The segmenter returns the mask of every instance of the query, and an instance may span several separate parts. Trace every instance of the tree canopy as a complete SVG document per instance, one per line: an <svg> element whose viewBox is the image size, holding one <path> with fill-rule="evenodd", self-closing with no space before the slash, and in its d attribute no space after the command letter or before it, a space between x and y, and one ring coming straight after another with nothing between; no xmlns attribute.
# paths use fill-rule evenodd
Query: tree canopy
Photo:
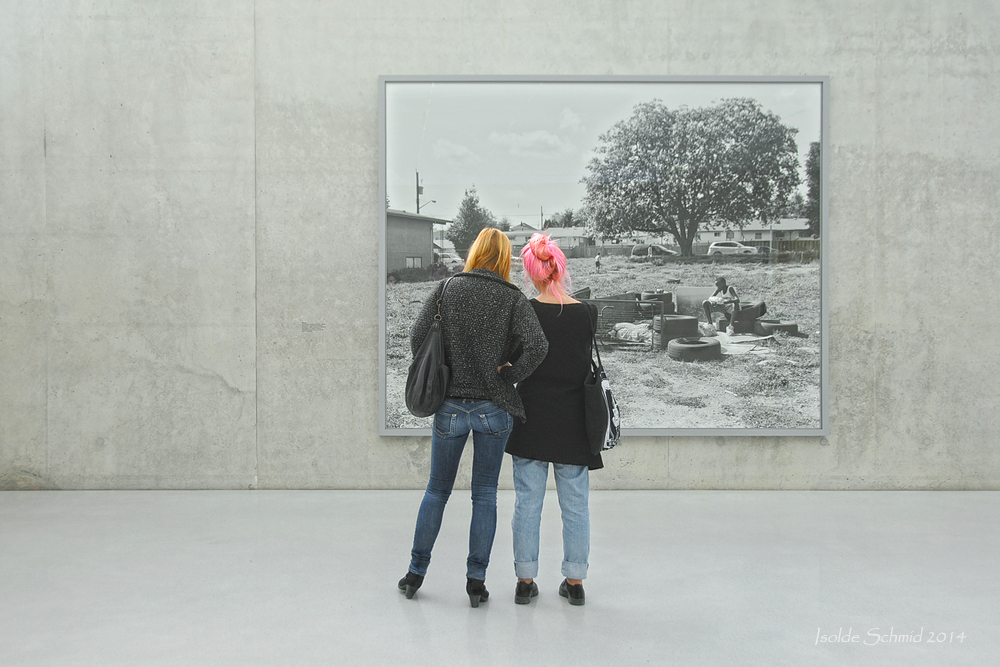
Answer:
<svg viewBox="0 0 1000 667"><path fill-rule="evenodd" d="M805 218L806 199L799 190L795 190L785 206L781 212L780 217L785 218Z"/></svg>
<svg viewBox="0 0 1000 667"><path fill-rule="evenodd" d="M466 190L457 215L445 233L445 237L454 244L457 251L465 253L484 227L497 227L498 223L492 213L480 205L480 200L474 185L470 189Z"/></svg>
<svg viewBox="0 0 1000 667"><path fill-rule="evenodd" d="M820 231L820 172L821 168L820 155L820 142L811 142L805 166L807 187L807 195L804 207L804 215L809 221L810 232L818 238Z"/></svg>
<svg viewBox="0 0 1000 667"><path fill-rule="evenodd" d="M573 208L568 208L563 211L555 214L545 220L544 223L544 228L567 228L582 225L583 221L581 216L574 212Z"/></svg>
<svg viewBox="0 0 1000 667"><path fill-rule="evenodd" d="M776 220L799 181L796 130L785 126L775 114L764 111L756 100L736 97L710 107L669 109L659 100L636 105L630 118L618 123L602 136L588 167L589 174L582 179L587 189L585 200L587 218L594 233L613 239L636 232L673 235L683 253L688 256L700 227L741 227L752 220Z"/></svg>

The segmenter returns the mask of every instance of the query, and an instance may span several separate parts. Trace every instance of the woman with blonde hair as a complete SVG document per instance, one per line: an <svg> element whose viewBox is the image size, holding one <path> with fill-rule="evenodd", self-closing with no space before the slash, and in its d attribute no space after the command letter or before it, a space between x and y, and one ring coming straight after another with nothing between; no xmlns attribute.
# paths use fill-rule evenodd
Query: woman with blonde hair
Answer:
<svg viewBox="0 0 1000 667"><path fill-rule="evenodd" d="M511 241L498 229L484 228L470 248L464 271L437 285L428 296L412 328L410 338L412 350L415 354L440 310L446 358L452 374L444 403L433 417L430 476L417 518L409 570L397 586L410 599L423 583L446 505L454 484L461 455L470 432L473 436L472 505L466 591L474 608L489 597L484 583L496 529L496 491L505 445L516 418L525 420L525 411L514 385L529 375L546 355L548 345L535 313L522 292L510 282Z"/></svg>
<svg viewBox="0 0 1000 667"><path fill-rule="evenodd" d="M512 523L516 584L515 603L528 604L538 593L537 583L540 521L549 468L552 464L561 512L563 532L562 582L558 592L573 605L585 604L583 584L589 565L590 528L589 513L589 470L603 468L602 456L592 454L586 432L584 416L584 382L590 370L593 328L596 324L596 308L571 298L567 293L569 277L564 254L549 236L535 233L521 252L525 274L540 294L530 301L549 343L548 355L531 375L518 384L517 389L525 408L527 421L515 425L505 449L513 458L513 472L516 497Z"/></svg>

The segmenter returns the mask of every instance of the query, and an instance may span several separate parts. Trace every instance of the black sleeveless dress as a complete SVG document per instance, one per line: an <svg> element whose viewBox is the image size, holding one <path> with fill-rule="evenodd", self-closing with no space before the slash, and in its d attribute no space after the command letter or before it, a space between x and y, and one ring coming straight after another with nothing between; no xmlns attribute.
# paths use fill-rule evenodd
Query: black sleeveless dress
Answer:
<svg viewBox="0 0 1000 667"><path fill-rule="evenodd" d="M596 308L587 303L553 304L543 303L533 299L531 303L549 343L547 356L531 375L518 384L517 389L525 408L526 422L516 421L505 449L507 453L524 458L563 464L584 465L593 470L603 468L601 455L591 455L585 429L583 384L590 370L592 328L596 322Z"/></svg>

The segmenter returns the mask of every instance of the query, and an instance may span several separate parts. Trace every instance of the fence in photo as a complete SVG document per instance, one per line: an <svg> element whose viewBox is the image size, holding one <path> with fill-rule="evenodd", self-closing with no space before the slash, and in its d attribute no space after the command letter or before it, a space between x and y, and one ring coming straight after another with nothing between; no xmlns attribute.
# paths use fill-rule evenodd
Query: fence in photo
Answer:
<svg viewBox="0 0 1000 667"><path fill-rule="evenodd" d="M628 257L634 244L616 244L614 245L585 245L575 246L568 249L563 248L565 255L569 258L593 258L599 253L603 258L614 256L623 256Z"/></svg>
<svg viewBox="0 0 1000 667"><path fill-rule="evenodd" d="M802 263L814 261L819 259L821 255L821 247L819 239L779 239L773 248L772 253L772 261L779 262L798 262Z"/></svg>

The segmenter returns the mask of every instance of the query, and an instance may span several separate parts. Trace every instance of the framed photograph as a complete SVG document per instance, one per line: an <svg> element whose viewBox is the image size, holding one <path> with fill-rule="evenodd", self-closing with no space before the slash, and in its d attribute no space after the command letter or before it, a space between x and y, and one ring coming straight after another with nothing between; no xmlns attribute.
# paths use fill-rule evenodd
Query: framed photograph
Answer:
<svg viewBox="0 0 1000 667"><path fill-rule="evenodd" d="M502 229L512 241L515 259L511 279L531 298L534 289L523 279L518 254L533 233L546 232L566 253L573 296L597 305L600 353L621 409L624 435L823 436L829 433L829 359L826 190L829 79L821 76L775 77L486 77L380 76L380 435L429 435L430 419L417 419L406 410L403 394L411 352L408 332L421 305L438 280L462 269L469 244L485 225Z"/></svg>

